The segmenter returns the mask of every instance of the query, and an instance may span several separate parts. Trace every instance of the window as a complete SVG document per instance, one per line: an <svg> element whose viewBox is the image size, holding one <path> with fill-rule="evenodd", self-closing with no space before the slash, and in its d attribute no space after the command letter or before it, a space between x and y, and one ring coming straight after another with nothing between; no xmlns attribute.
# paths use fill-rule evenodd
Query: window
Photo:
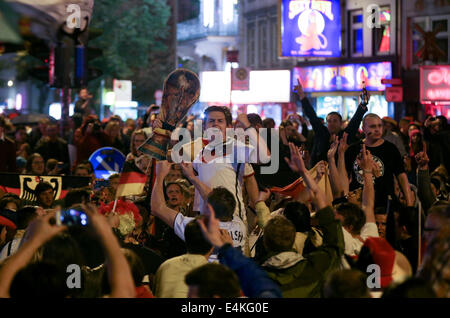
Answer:
<svg viewBox="0 0 450 318"><path fill-rule="evenodd" d="M450 34L449 30L450 14L445 16L419 17L414 18L411 22L412 38L412 58L413 64L419 64L420 62L417 56L418 51L423 47L424 43L423 39L423 35L415 28L414 24L418 24L425 32L429 32L435 30L437 30L440 25L442 31L436 34L436 43L439 48L445 53L445 56L438 59L438 62L442 63L446 63L450 62L449 42L449 38Z"/></svg>
<svg viewBox="0 0 450 318"><path fill-rule="evenodd" d="M268 44L267 25L266 20L262 20L258 22L259 32L259 46L258 50L259 56L259 66L263 68L267 66L268 60Z"/></svg>
<svg viewBox="0 0 450 318"><path fill-rule="evenodd" d="M247 38L248 42L247 51L247 64L250 66L254 66L255 62L255 39L255 23L253 22L247 24Z"/></svg>
<svg viewBox="0 0 450 318"><path fill-rule="evenodd" d="M277 20L278 19L274 18L270 20L270 33L271 31L270 38L270 47L269 49L271 53L271 62L272 66L276 65L278 61L278 25Z"/></svg>
<svg viewBox="0 0 450 318"><path fill-rule="evenodd" d="M380 17L379 21L380 23L380 28L373 28L373 46L374 54L379 55L385 55L390 53L391 43L391 28L390 24L391 20L391 12L389 6L385 6L380 8Z"/></svg>
<svg viewBox="0 0 450 318"><path fill-rule="evenodd" d="M363 14L362 10L357 10L359 11L354 11L350 12L350 27L351 31L350 36L350 52L351 56L362 56L363 54Z"/></svg>

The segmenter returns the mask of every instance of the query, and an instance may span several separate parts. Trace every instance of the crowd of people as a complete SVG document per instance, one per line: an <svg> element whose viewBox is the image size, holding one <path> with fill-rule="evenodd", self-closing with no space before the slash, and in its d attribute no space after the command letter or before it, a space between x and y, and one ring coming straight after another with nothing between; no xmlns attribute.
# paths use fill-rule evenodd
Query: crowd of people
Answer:
<svg viewBox="0 0 450 318"><path fill-rule="evenodd" d="M138 149L152 135L152 128L159 127L157 106L150 106L143 118L122 120L119 116L112 116L102 121L89 108L90 96L85 88L81 90L76 112L70 119L70 129L63 132L58 123L43 118L36 127L13 125L5 116L0 116L0 173L43 176L78 176L87 178L89 186L69 189L62 199L56 200L56 188L41 179L34 189L35 202L9 192L0 179L0 297L89 297L183 298L190 297L331 298L443 298L450 297L450 204L449 200L450 144L450 129L446 118L429 116L422 122L406 117L399 121L369 113L366 105L360 104L352 118L346 122L338 112L329 113L324 120L319 118L299 84L297 92L304 116L289 114L276 129L273 118L262 119L258 114L239 114L234 120L228 107L210 106L204 111L203 130L212 129L221 133L222 140L197 139L183 142L183 150L198 149L189 152L191 159L178 163L152 160ZM148 176L144 189L140 195L117 197L120 174L111 175L106 183L96 178L89 157L96 149L111 146L121 151L130 165ZM83 212L87 218L86 226L59 225L58 216L69 209ZM245 149L249 156L242 162L235 162L225 148L235 150ZM242 128L248 137L244 143L227 134L228 128ZM178 127L187 129L193 138L195 116L188 116ZM277 173L262 173L274 158L279 158ZM266 136L258 134L264 127L271 131ZM79 268L79 277L70 275L73 268ZM225 149L219 155L210 150Z"/></svg>

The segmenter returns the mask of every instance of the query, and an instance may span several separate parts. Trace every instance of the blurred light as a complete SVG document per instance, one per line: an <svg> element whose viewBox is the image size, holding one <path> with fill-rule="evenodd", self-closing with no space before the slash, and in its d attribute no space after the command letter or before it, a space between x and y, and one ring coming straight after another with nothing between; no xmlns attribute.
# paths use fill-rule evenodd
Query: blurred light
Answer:
<svg viewBox="0 0 450 318"><path fill-rule="evenodd" d="M257 114L259 113L258 108L256 105L248 105L247 108L247 114L253 113L257 113Z"/></svg>
<svg viewBox="0 0 450 318"><path fill-rule="evenodd" d="M16 93L16 110L20 110L22 107L22 96L19 92L17 95Z"/></svg>
<svg viewBox="0 0 450 318"><path fill-rule="evenodd" d="M212 28L214 25L214 19L215 11L214 4L215 0L204 0L203 5L203 23L204 27L207 27Z"/></svg>
<svg viewBox="0 0 450 318"><path fill-rule="evenodd" d="M14 104L14 100L12 98L8 98L7 101L7 108L9 109L13 108Z"/></svg>
<svg viewBox="0 0 450 318"><path fill-rule="evenodd" d="M49 115L56 119L56 120L60 120L61 118L61 104L59 103L51 103L49 107ZM72 116L74 112L74 104L70 104L69 107L69 116Z"/></svg>
<svg viewBox="0 0 450 318"><path fill-rule="evenodd" d="M136 101L116 101L114 105L117 107L138 107L138 102Z"/></svg>
<svg viewBox="0 0 450 318"><path fill-rule="evenodd" d="M233 1L223 1L222 4L222 13L223 11L222 20L223 24L227 24L233 22L234 14L234 5Z"/></svg>
<svg viewBox="0 0 450 318"><path fill-rule="evenodd" d="M104 104L107 105L114 105L115 99L115 93L113 92L107 92L105 98L106 96Z"/></svg>
<svg viewBox="0 0 450 318"><path fill-rule="evenodd" d="M11 80L10 79L7 83L8 87L12 87L14 84L15 83Z"/></svg>
<svg viewBox="0 0 450 318"><path fill-rule="evenodd" d="M84 225L88 224L87 223L86 220L82 219L84 220L81 220L81 224Z"/></svg>

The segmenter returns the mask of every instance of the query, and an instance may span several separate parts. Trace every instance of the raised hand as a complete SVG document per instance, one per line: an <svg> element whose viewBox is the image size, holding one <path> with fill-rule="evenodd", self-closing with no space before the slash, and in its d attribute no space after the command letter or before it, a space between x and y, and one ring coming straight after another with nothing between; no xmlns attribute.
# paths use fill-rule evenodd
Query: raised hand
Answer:
<svg viewBox="0 0 450 318"><path fill-rule="evenodd" d="M259 192L258 199L257 198L258 203L260 201L264 201L264 202L268 200L271 194L271 193L270 189L264 189L264 190Z"/></svg>
<svg viewBox="0 0 450 318"><path fill-rule="evenodd" d="M301 84L299 79L297 79L298 84L294 86L294 91L297 92L297 96L298 95L300 99L302 99L306 97L306 95Z"/></svg>
<svg viewBox="0 0 450 318"><path fill-rule="evenodd" d="M339 142L339 148L338 150L339 154L345 154L345 153L348 148L349 147L347 143L348 133L344 132L344 133L340 141Z"/></svg>
<svg viewBox="0 0 450 318"><path fill-rule="evenodd" d="M334 159L339 146L339 140L337 135L333 135L332 138L333 142L330 147L327 154L328 160Z"/></svg>
<svg viewBox="0 0 450 318"><path fill-rule="evenodd" d="M166 160L163 161L161 161L157 162L156 168L156 172L157 176L161 178L165 178L170 171L171 165L173 165Z"/></svg>
<svg viewBox="0 0 450 318"><path fill-rule="evenodd" d="M321 179L325 173L326 171L326 162L322 160L317 164L316 173L315 181L318 183Z"/></svg>
<svg viewBox="0 0 450 318"><path fill-rule="evenodd" d="M236 120L240 123L240 124L243 128L247 128L251 126L251 123L249 122L247 114L243 113L239 113Z"/></svg>
<svg viewBox="0 0 450 318"><path fill-rule="evenodd" d="M212 245L216 247L220 247L229 242L229 240L222 232L219 225L220 225L219 220L215 218L215 214L213 208L208 203L208 212L200 219L196 219L201 229L204 236Z"/></svg>
<svg viewBox="0 0 450 318"><path fill-rule="evenodd" d="M185 162L181 163L181 167L184 175L189 179L195 177L195 174L192 163L183 163Z"/></svg>
<svg viewBox="0 0 450 318"><path fill-rule="evenodd" d="M304 174L307 170L302 157L299 150L294 144L290 142L289 144L290 152L290 159L285 157L285 160L289 166L293 171L298 173L300 174Z"/></svg>
<svg viewBox="0 0 450 318"><path fill-rule="evenodd" d="M370 151L366 150L366 147L364 143L362 146L362 149L360 154L356 159L358 164L363 170L372 172L374 162L371 154Z"/></svg>

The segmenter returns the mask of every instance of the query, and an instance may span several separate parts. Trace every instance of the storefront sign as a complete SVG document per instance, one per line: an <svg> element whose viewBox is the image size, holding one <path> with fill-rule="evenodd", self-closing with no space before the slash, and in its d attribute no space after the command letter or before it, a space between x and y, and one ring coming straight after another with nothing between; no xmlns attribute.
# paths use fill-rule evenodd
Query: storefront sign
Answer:
<svg viewBox="0 0 450 318"><path fill-rule="evenodd" d="M399 86L395 86L397 87L387 87L385 91L385 93L386 101L391 102L402 102L403 100L403 87Z"/></svg>
<svg viewBox="0 0 450 318"><path fill-rule="evenodd" d="M336 0L281 0L281 56L286 57L339 57L341 54L341 30L340 1Z"/></svg>
<svg viewBox="0 0 450 318"><path fill-rule="evenodd" d="M420 80L421 86L420 90L421 102L424 103L450 103L450 65L437 65L435 66L420 66Z"/></svg>
<svg viewBox="0 0 450 318"><path fill-rule="evenodd" d="M233 90L237 90L248 91L249 87L250 69L248 68L240 67L242 68L232 68L231 71L232 71L231 82L232 87L230 88Z"/></svg>
<svg viewBox="0 0 450 318"><path fill-rule="evenodd" d="M349 91L358 91L362 89L364 81L367 90L372 91L384 91L386 86L381 83L381 79L388 79L392 78L392 66L391 62L378 62L380 63L354 64L330 66L304 67L297 67L292 70L293 77L292 86L296 85L298 78L302 84L304 91L309 92Z"/></svg>

